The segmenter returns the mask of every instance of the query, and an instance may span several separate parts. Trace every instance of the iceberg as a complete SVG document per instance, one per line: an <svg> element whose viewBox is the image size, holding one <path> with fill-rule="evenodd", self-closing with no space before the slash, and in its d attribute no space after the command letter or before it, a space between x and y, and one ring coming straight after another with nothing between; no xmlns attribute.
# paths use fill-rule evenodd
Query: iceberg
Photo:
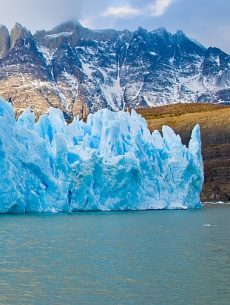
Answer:
<svg viewBox="0 0 230 305"><path fill-rule="evenodd" d="M12 105L0 99L0 213L22 213L55 212L130 210L165 209L189 209L201 207L200 194L203 182L203 165L201 152L200 131L199 124L193 129L191 139L188 147L182 144L180 136L175 134L173 130L165 125L162 129L162 134L158 131L150 132L144 119L133 110L129 113L124 111L116 112L104 109L88 116L87 123L75 118L72 123L67 124L60 109L50 108L48 114L42 115L36 123L34 114L27 108L16 120Z"/></svg>

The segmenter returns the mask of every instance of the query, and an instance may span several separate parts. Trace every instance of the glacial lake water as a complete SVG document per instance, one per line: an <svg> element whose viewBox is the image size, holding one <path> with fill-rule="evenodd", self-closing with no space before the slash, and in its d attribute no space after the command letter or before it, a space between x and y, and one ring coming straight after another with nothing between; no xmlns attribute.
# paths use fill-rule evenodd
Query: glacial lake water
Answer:
<svg viewBox="0 0 230 305"><path fill-rule="evenodd" d="M45 305L147 305L230 305L230 206L221 205L194 211L157 211L135 212L97 213L80 213L69 215L6 215L0 216L0 304Z"/></svg>

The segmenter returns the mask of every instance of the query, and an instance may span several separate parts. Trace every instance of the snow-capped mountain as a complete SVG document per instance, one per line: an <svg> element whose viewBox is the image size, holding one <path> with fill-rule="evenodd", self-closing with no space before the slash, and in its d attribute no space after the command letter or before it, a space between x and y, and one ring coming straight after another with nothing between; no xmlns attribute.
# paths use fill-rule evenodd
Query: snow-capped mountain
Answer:
<svg viewBox="0 0 230 305"><path fill-rule="evenodd" d="M182 31L172 34L161 28L151 31L140 28L134 32L127 31L103 30L97 31L88 29L75 22L67 22L56 27L50 31L38 31L33 35L25 28L16 23L10 34L5 26L0 26L0 96L11 100L19 113L29 105L38 114L46 112L50 106L59 107L68 115L77 114L84 115L106 107L114 110L118 110L128 107L143 107L180 102L230 102L230 56L219 49L211 47L207 49L197 42L189 38Z"/></svg>

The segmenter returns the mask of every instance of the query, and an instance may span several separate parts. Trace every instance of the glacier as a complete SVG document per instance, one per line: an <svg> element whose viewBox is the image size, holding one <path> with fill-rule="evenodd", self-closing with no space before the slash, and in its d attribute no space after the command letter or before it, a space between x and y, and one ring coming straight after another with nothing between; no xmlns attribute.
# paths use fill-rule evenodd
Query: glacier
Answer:
<svg viewBox="0 0 230 305"><path fill-rule="evenodd" d="M61 110L54 108L50 108L48 114L44 114L36 121L33 113L27 108L16 120L12 104L0 99L0 213L72 212L77 211L145 210L150 209L189 209L201 207L200 194L203 182L203 164L201 151L200 130L199 124L194 127L188 147L182 144L180 136L175 134L171 128L166 126L162 127L162 134L158 131L150 132L145 120L133 110L129 113L124 111L114 112L104 109L88 116L87 123L76 118L68 125Z"/></svg>

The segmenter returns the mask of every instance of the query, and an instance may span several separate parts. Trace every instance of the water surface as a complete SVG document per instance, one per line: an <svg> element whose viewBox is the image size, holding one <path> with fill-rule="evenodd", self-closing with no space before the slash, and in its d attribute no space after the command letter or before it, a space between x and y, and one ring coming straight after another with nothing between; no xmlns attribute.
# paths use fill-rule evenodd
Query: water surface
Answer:
<svg viewBox="0 0 230 305"><path fill-rule="evenodd" d="M0 304L41 305L108 305L230 305L230 207L224 206L216 206L196 211L159 211L137 212L97 213L81 213L70 215L6 215L0 217Z"/></svg>

